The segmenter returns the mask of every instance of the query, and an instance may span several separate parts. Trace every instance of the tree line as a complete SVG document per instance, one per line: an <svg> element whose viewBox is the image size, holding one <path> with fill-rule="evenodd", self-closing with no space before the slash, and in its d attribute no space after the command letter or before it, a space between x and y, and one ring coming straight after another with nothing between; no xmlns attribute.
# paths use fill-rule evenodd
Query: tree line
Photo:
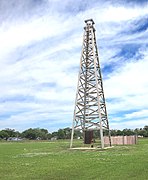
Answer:
<svg viewBox="0 0 148 180"><path fill-rule="evenodd" d="M11 129L7 128L3 130L0 131L0 139L9 140L14 139L12 138L21 139L38 140L51 140L52 138L57 139L70 139L71 137L71 128L67 127L68 128L60 129L57 131L50 133L47 129L41 128L30 128L22 132L16 131L15 129ZM125 135L129 136L130 135L136 135L144 137L148 137L148 127L147 125L142 128L137 128L133 130L132 129L114 130L110 130L111 136ZM80 131L75 131L74 136L75 140L77 138L81 138L83 137L83 133ZM97 131L94 131L94 138L100 137L99 136L99 130L95 130ZM107 135L107 131L104 131L104 135Z"/></svg>

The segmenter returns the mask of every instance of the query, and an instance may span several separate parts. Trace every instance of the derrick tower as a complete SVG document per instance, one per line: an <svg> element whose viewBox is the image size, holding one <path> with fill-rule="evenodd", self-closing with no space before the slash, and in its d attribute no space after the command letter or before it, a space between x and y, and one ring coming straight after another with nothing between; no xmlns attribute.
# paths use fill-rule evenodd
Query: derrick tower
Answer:
<svg viewBox="0 0 148 180"><path fill-rule="evenodd" d="M103 129L104 131L104 129L108 131L110 145L111 147L111 142L109 129L109 125L104 95L102 78L101 73L98 53L95 34L94 21L91 19L87 19L89 20L85 20L86 25L84 28L83 43L80 61L80 66L78 80L77 91L76 96L74 113L72 130L70 147L72 147L73 143L73 139L74 133L76 130L81 130L84 135L86 131L89 131L93 129L100 129L101 147L104 148Z"/></svg>

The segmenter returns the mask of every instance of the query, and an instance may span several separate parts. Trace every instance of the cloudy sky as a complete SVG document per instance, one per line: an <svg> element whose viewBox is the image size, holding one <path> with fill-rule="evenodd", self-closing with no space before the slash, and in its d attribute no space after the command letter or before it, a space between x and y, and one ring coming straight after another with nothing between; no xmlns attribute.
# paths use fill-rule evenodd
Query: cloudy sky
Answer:
<svg viewBox="0 0 148 180"><path fill-rule="evenodd" d="M111 129L118 129L142 127L148 123L148 0L142 0L72 0L0 0L0 129L11 128L21 131L31 127L47 128L51 132L64 127L71 127L73 114L80 57L82 44L83 28L85 25L84 20L92 18L95 22L96 34L97 42L99 50L100 61L104 83L104 88L109 119Z"/></svg>

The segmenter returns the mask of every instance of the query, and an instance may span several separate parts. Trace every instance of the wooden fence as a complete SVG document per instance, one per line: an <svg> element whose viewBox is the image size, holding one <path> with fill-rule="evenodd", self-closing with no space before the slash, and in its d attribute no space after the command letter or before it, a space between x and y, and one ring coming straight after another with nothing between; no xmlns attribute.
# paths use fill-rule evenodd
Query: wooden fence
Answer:
<svg viewBox="0 0 148 180"><path fill-rule="evenodd" d="M111 136L111 144L114 145L121 145L132 144L136 144L137 142L137 136L133 135L134 136ZM104 136L104 144L108 145L109 143L109 137L108 136Z"/></svg>

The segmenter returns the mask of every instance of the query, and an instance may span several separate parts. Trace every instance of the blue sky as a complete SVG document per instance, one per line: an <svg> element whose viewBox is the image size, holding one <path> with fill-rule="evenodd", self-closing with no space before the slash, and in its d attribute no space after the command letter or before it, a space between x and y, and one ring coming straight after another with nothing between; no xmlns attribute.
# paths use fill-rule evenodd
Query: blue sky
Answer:
<svg viewBox="0 0 148 180"><path fill-rule="evenodd" d="M118 129L142 127L148 123L148 25L148 1L144 0L135 0L129 2L125 0L109 0L105 1L101 0L80 0L76 1L72 0L10 0L0 0L0 98L0 129L11 128L21 131L31 127L47 128L51 132L66 127L71 126L72 122L79 66L82 43L83 29L85 25L84 20L93 18L95 22L96 34L97 42L99 50L100 61L104 83L104 88L109 119L110 129Z"/></svg>

